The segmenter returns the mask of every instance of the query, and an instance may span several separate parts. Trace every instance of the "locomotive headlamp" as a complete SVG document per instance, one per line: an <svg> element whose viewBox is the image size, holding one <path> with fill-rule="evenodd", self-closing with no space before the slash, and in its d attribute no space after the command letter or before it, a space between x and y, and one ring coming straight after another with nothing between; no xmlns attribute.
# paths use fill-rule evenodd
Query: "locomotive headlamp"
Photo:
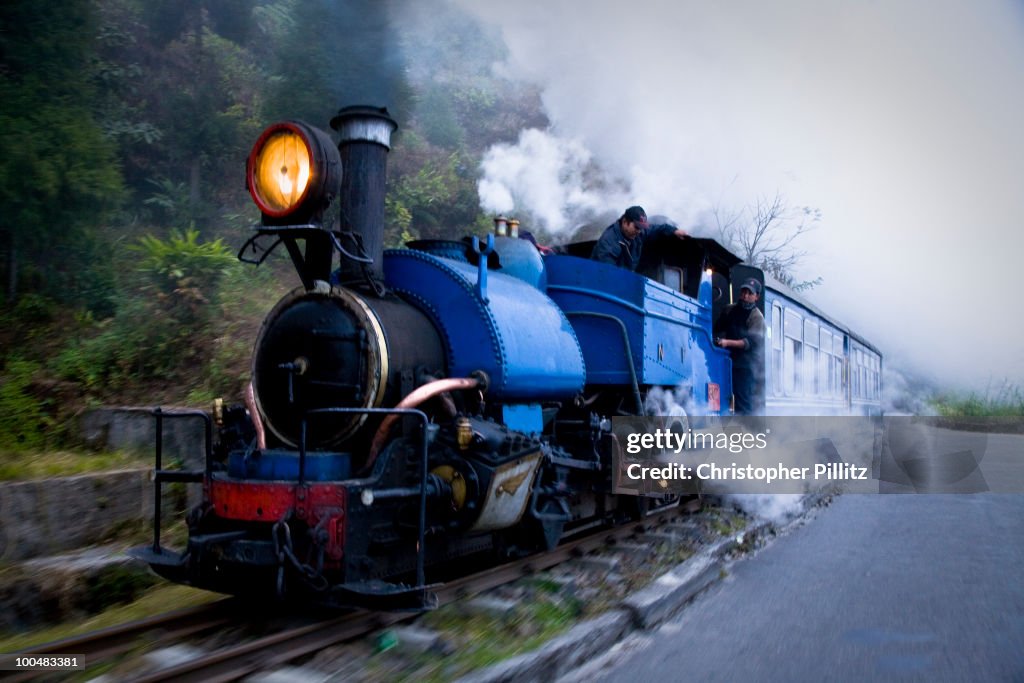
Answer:
<svg viewBox="0 0 1024 683"><path fill-rule="evenodd" d="M340 190L341 164L338 150L325 132L297 120L273 124L263 132L252 149L247 162L247 186L255 202L263 214L265 225L294 225L321 222L324 210Z"/></svg>
<svg viewBox="0 0 1024 683"><path fill-rule="evenodd" d="M251 189L257 202L266 213L286 214L305 198L310 172L311 153L305 140L299 134L287 129L282 129L271 134L256 154L253 164L253 181Z"/></svg>

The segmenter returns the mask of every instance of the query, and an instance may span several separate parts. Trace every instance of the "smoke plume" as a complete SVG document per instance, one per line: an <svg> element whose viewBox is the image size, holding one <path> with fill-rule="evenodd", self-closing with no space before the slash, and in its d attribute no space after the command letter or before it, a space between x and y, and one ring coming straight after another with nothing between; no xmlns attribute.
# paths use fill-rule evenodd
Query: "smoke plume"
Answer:
<svg viewBox="0 0 1024 683"><path fill-rule="evenodd" d="M1023 316L1005 313L1003 300L1019 289L1017 262L1024 251L1024 193L1019 190L1024 164L1024 5L996 0L975 3L906 1L871 3L739 0L731 3L555 0L547 3L463 2L460 6L501 30L509 58L494 67L503 74L540 84L550 130L532 132L488 155L481 187L488 208L507 207L545 217L551 230L571 230L603 209L616 215L633 202L675 219L681 226L707 235L712 209L734 210L780 191L792 204L818 207L824 219L803 245L811 254L798 278L825 278L811 298L882 348L910 359L910 366L948 382L972 385L1007 378L1024 384Z"/></svg>

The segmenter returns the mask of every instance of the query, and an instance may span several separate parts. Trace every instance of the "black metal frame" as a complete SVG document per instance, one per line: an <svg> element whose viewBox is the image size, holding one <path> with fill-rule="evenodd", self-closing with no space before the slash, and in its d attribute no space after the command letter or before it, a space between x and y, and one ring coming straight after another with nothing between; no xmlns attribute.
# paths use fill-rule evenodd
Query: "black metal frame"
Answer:
<svg viewBox="0 0 1024 683"><path fill-rule="evenodd" d="M418 418L421 425L420 441L421 471L417 550L416 571L417 590L425 588L425 526L428 468L428 440L427 435L429 420L425 412L416 409L398 408L338 408L321 408L308 410L303 416L300 427L298 483L303 486L305 477L306 435L306 422L309 415L330 413L351 414L404 415Z"/></svg>
<svg viewBox="0 0 1024 683"><path fill-rule="evenodd" d="M213 423L211 416L204 411L191 409L166 411L160 407L153 408L122 408L121 412L147 413L156 419L154 485L154 513L153 522L154 534L152 548L154 554L159 555L164 552L160 544L160 533L162 513L162 483L202 483L205 477L209 477L212 471L213 455L212 437ZM163 445L163 422L165 418L174 419L199 417L204 421L205 451L205 461L204 470L166 470L162 469Z"/></svg>
<svg viewBox="0 0 1024 683"><path fill-rule="evenodd" d="M166 554L160 544L162 484L167 483L201 483L211 477L213 469L213 453L212 440L213 420L208 413L198 410L177 410L169 411L157 408L126 408L126 412L147 413L156 419L154 486L154 531L151 555L144 557L147 562L165 564L167 560L161 561L158 557ZM305 486L305 481L307 419L312 415L332 413L353 414L403 415L416 418L421 425L420 434L421 476L419 488L419 512L416 554L416 585L413 590L424 591L427 587L425 577L425 531L428 476L428 416L422 410L397 408L354 408L332 407L307 410L300 423L299 462L297 486ZM198 417L204 420L205 438L205 470L163 470L163 421L167 418L184 418Z"/></svg>
<svg viewBox="0 0 1024 683"><path fill-rule="evenodd" d="M266 226L258 224L253 228L255 232L238 251L237 257L240 261L258 266L264 262L280 243L284 243L295 268L306 289L311 291L315 279L326 280L330 273L317 273L310 264L308 244L310 240L323 239L329 240L330 246L345 258L360 264L373 264L373 258L366 256L360 235L350 231L332 230L316 224L309 224L278 226ZM348 237L362 255L350 253L341 243L341 237ZM260 239L268 236L276 237L269 247L263 248L259 243ZM296 242L300 239L306 240L306 254L302 252ZM254 254L253 258L246 256L246 252L251 250Z"/></svg>

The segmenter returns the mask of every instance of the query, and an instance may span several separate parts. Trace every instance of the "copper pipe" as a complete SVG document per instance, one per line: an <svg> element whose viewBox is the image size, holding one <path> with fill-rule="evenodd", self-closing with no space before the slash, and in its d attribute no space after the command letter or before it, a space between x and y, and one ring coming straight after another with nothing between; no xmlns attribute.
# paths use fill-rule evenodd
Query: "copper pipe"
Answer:
<svg viewBox="0 0 1024 683"><path fill-rule="evenodd" d="M244 397L244 401L250 415L256 433L257 445L258 449L262 451L266 449L266 440L264 427L256 406L253 384L250 381L245 390Z"/></svg>
<svg viewBox="0 0 1024 683"><path fill-rule="evenodd" d="M399 409L408 409L415 408L427 400L441 394L455 390L475 389L482 386L481 380L477 378L448 378L430 382L417 388L400 401L395 407ZM384 418L372 440L367 462L364 467L364 471L368 471L372 466L391 428L401 415L392 414Z"/></svg>

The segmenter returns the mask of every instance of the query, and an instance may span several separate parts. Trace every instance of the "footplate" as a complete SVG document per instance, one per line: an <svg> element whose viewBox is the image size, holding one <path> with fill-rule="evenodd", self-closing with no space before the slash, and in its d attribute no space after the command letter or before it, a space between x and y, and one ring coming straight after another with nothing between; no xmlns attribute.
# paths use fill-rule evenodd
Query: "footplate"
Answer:
<svg viewBox="0 0 1024 683"><path fill-rule="evenodd" d="M442 584L432 584L421 586L410 586L403 584L397 584L376 580L342 584L330 589L330 602L338 606L355 607L387 611L423 611L436 609L439 599L434 591Z"/></svg>
<svg viewBox="0 0 1024 683"><path fill-rule="evenodd" d="M156 574L170 581L182 583L186 581L188 556L166 548L160 548L158 552L151 546L143 546L129 549L125 552L130 557L146 562Z"/></svg>

